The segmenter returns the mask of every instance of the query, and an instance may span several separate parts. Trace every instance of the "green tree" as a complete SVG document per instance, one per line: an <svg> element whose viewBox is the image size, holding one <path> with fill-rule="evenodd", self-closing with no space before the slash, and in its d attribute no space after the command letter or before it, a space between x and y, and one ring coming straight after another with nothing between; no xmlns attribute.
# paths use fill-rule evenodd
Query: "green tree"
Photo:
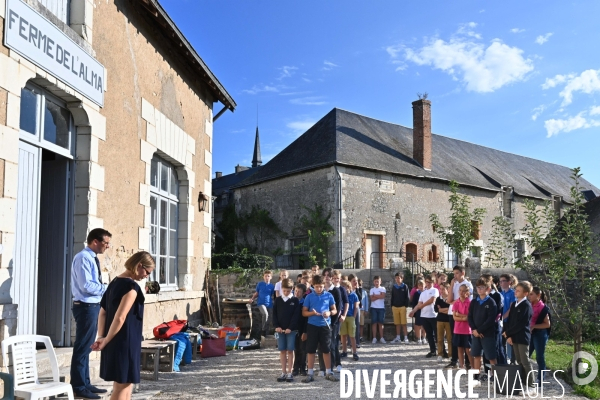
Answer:
<svg viewBox="0 0 600 400"><path fill-rule="evenodd" d="M268 242L275 240L284 233L270 215L270 211L262 209L259 205L254 205L249 213L242 214L239 218L239 228L245 243L245 247L249 248L253 253L265 254Z"/></svg>
<svg viewBox="0 0 600 400"><path fill-rule="evenodd" d="M221 222L217 223L217 229L219 234L215 237L215 253L219 254L222 253L234 253L236 249L236 239L239 227L241 222L235 210L235 204L230 202L223 211Z"/></svg>
<svg viewBox="0 0 600 400"><path fill-rule="evenodd" d="M598 238L592 231L584 205L585 201L580 184L581 173L579 168L575 168L572 173L573 185L570 190L572 204L563 217L558 221L551 203L547 202L541 207L533 201L525 201L525 209L526 225L523 229L525 239L530 248L535 250L533 254L527 256L518 265L526 270L533 281L543 288L547 295L549 306L553 313L554 320L559 322L573 340L574 352L581 351L585 332L590 339L600 331L600 315L597 310L597 304L600 299L600 281L598 277L600 272L599 255L593 251L598 246Z"/></svg>
<svg viewBox="0 0 600 400"><path fill-rule="evenodd" d="M515 232L512 222L507 218L503 216L498 216L493 219L492 227L492 231L489 244L486 253L486 258L490 267L502 268L507 267L512 267L513 256L515 249L515 240L514 242Z"/></svg>
<svg viewBox="0 0 600 400"><path fill-rule="evenodd" d="M308 256L308 260L311 265L317 264L323 267L328 267L328 254L331 243L331 237L334 233L333 227L328 223L332 212L326 213L322 205L315 204L314 208L303 206L302 207L307 213L303 215L299 218L299 226L294 230L296 234L305 234L308 238L307 242Z"/></svg>
<svg viewBox="0 0 600 400"><path fill-rule="evenodd" d="M470 211L471 200L469 196L458 193L459 184L455 181L451 181L449 184L451 192L449 200L451 210L450 223L446 226L442 225L437 214L430 214L430 220L439 238L457 254L460 263L463 261L463 255L471 246L473 242L474 232L473 220L477 222L478 226L481 224L486 211L482 208L476 208L472 211Z"/></svg>

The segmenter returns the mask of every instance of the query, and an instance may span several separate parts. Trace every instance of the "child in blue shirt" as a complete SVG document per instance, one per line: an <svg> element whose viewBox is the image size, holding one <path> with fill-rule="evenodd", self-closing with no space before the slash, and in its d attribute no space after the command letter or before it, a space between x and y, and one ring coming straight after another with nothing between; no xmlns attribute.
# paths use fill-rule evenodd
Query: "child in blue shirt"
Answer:
<svg viewBox="0 0 600 400"><path fill-rule="evenodd" d="M326 374L325 379L335 382L339 381L332 372L330 352L331 338L331 332L330 328L331 320L330 316L337 314L334 297L330 293L324 290L323 276L315 275L312 280L314 291L305 298L302 310L302 315L308 318L306 334L307 334L308 374L301 382L308 383L314 381L314 370L315 354L318 346L326 366Z"/></svg>
<svg viewBox="0 0 600 400"><path fill-rule="evenodd" d="M342 288L346 290L348 294L348 301L349 305L346 318L342 323L340 331L342 346L342 353L340 357L347 357L347 341L346 339L349 335L353 354L353 358L356 362L359 359L356 348L356 325L355 325L357 314L360 313L359 307L360 303L358 297L352 288L352 284L348 281L342 281Z"/></svg>
<svg viewBox="0 0 600 400"><path fill-rule="evenodd" d="M262 317L261 335L266 337L269 332L269 322L272 318L273 297L274 291L274 285L270 283L272 277L272 273L270 270L266 270L263 274L263 282L259 282L256 287L256 291L250 300L250 304L258 297L257 305Z"/></svg>

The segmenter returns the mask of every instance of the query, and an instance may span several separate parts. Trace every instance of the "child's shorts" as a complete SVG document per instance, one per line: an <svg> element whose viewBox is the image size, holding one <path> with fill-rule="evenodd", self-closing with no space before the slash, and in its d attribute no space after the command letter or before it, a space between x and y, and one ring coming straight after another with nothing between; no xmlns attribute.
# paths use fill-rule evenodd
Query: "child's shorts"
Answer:
<svg viewBox="0 0 600 400"><path fill-rule="evenodd" d="M467 348L471 348L471 339L472 335L466 334L460 334L454 333L452 339L452 344L456 347Z"/></svg>
<svg viewBox="0 0 600 400"><path fill-rule="evenodd" d="M362 310L360 310L361 315L360 316L360 326L364 326L366 317L366 311Z"/></svg>
<svg viewBox="0 0 600 400"><path fill-rule="evenodd" d="M288 334L282 333L278 333L278 350L281 351L294 351L295 349L295 338L297 334L297 331L293 331Z"/></svg>
<svg viewBox="0 0 600 400"><path fill-rule="evenodd" d="M471 353L473 357L479 357L483 353L488 360L494 360L497 358L496 341L495 333L494 335L481 338L479 338L472 336Z"/></svg>
<svg viewBox="0 0 600 400"><path fill-rule="evenodd" d="M356 328L355 317L346 317L346 318L343 322L340 329L340 335L348 335L353 338L356 336Z"/></svg>
<svg viewBox="0 0 600 400"><path fill-rule="evenodd" d="M315 354L318 347L320 352L324 354L330 353L331 339L331 331L329 327L325 326L319 326L308 324L307 327L307 339L306 350L307 354Z"/></svg>
<svg viewBox="0 0 600 400"><path fill-rule="evenodd" d="M396 307L392 306L393 317L394 325L406 325L407 323L407 316L406 307Z"/></svg>
<svg viewBox="0 0 600 400"><path fill-rule="evenodd" d="M385 315L385 309L383 308L370 308L371 320L371 324L379 323L383 324L384 323Z"/></svg>

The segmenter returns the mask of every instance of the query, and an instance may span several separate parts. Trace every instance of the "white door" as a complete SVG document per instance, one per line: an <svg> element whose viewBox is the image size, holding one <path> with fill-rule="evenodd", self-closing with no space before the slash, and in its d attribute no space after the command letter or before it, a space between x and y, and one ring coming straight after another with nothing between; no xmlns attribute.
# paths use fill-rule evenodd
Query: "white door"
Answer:
<svg viewBox="0 0 600 400"><path fill-rule="evenodd" d="M454 266L458 264L458 259L456 254L453 249L446 245L444 247L445 252L444 262L446 271L447 270L451 270L455 267Z"/></svg>
<svg viewBox="0 0 600 400"><path fill-rule="evenodd" d="M14 282L11 287L13 302L18 305L18 311L17 334L36 334L37 302L37 275L38 253L39 203L40 168L40 149L20 140L19 147L18 182L16 215L17 219L13 270Z"/></svg>
<svg viewBox="0 0 600 400"><path fill-rule="evenodd" d="M380 253L380 243L381 237L378 235L367 235L366 244L366 264L368 269L377 269L381 268L380 263L381 254ZM372 254L374 252L377 254Z"/></svg>

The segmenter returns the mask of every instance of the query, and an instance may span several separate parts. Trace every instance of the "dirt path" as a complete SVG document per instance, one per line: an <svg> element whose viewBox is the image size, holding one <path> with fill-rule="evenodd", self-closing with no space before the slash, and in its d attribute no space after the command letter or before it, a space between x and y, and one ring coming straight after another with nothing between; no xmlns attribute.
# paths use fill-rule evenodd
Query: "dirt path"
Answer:
<svg viewBox="0 0 600 400"><path fill-rule="evenodd" d="M152 398L157 400L170 399L287 399L340 399L340 383L330 382L321 377L315 376L315 382L308 384L301 383L299 376L294 383L279 383L275 381L280 372L278 353L275 348L246 351L230 351L226 357L196 360L189 366L183 367L181 373L161 373L159 382L142 380L142 388L160 390L160 393ZM402 369L407 370L407 376L413 369L442 369L447 362L442 363L433 358L424 358L428 350L426 346L395 344L369 344L363 345L359 352L360 360L355 362L347 358L343 365L354 374L356 369L365 369L371 371L378 369L392 369L391 384L386 391L391 394L394 390L393 372ZM552 379L553 384L544 387L544 398L561 397L562 387ZM565 388L564 399L585 399L572 393L572 389L561 381ZM480 398L487 398L487 386L475 389ZM462 377L461 391L467 391L466 378ZM382 398L378 384L373 398L377 399ZM363 384L360 398L368 399ZM435 395L437 385L433 385L432 390ZM351 399L357 398L353 392ZM407 398L414 398L409 396L407 391Z"/></svg>

